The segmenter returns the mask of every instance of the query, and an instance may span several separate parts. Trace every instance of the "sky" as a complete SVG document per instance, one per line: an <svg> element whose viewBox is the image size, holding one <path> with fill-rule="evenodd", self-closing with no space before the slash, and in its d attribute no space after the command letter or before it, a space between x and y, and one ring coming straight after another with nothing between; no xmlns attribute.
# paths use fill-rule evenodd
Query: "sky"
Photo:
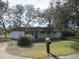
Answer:
<svg viewBox="0 0 79 59"><path fill-rule="evenodd" d="M50 0L9 0L9 6L11 6L11 7L17 4L21 4L24 5L28 4L32 4L36 7L34 8L40 8L41 10L46 9L49 5ZM2 1L6 1L8 0L4 0Z"/></svg>
<svg viewBox="0 0 79 59"><path fill-rule="evenodd" d="M51 0L8 0L8 3L9 1L9 6L11 7L17 5L15 4L20 4L24 5L29 4L33 4L35 8L40 8L40 10L46 10L44 9L48 8L50 1ZM39 26L37 22L36 24L33 25L35 26ZM41 25L43 26L47 26L47 24L43 24L45 25ZM7 0L1 0L5 2L7 1Z"/></svg>
<svg viewBox="0 0 79 59"><path fill-rule="evenodd" d="M36 7L34 8L41 8L39 9L44 10L49 7L50 1L52 0L8 0L10 8L11 7L17 5L15 4L20 4L24 5L28 4L32 4ZM40 26L37 24L35 24L35 26ZM6 0L1 0L4 1L8 1ZM44 25L44 26L48 26L46 25L48 24ZM56 1L58 0L54 0ZM54 1L53 3L55 3ZM61 1L62 1L63 0L61 0Z"/></svg>

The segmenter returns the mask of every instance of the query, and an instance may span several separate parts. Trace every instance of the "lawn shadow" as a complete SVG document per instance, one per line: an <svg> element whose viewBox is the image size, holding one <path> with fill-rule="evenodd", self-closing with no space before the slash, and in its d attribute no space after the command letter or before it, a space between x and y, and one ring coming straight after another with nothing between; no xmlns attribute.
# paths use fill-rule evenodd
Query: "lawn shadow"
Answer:
<svg viewBox="0 0 79 59"><path fill-rule="evenodd" d="M60 59L57 55L50 53L49 54L56 59Z"/></svg>
<svg viewBox="0 0 79 59"><path fill-rule="evenodd" d="M79 52L79 40L75 40L75 41L72 45L71 43L71 48L75 50L77 52Z"/></svg>

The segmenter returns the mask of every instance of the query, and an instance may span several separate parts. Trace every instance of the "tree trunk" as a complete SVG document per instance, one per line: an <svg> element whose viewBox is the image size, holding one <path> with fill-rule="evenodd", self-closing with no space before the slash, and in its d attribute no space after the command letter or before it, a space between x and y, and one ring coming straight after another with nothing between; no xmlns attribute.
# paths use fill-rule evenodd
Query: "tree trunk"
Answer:
<svg viewBox="0 0 79 59"><path fill-rule="evenodd" d="M4 34L6 41L7 39L7 34L5 30Z"/></svg>
<svg viewBox="0 0 79 59"><path fill-rule="evenodd" d="M7 33L5 32L7 32L4 21L2 20L4 19L1 19L4 30L4 34L6 41L7 39Z"/></svg>
<svg viewBox="0 0 79 59"><path fill-rule="evenodd" d="M49 18L49 25L48 25L51 30L51 20Z"/></svg>

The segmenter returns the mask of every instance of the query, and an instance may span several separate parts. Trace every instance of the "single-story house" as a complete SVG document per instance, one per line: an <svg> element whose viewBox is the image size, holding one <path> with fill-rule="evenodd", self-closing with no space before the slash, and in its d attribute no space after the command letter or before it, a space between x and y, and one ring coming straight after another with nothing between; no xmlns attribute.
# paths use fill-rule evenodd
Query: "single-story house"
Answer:
<svg viewBox="0 0 79 59"><path fill-rule="evenodd" d="M48 34L53 32L53 29L50 29L46 27L45 28L39 27L29 27L25 29L24 27L20 27L19 30L15 28L14 30L13 28L11 34L12 38L16 37L16 39L21 36L22 36L26 33L27 34L31 34L33 39L38 39L48 37Z"/></svg>
<svg viewBox="0 0 79 59"><path fill-rule="evenodd" d="M31 34L32 35L31 38L34 39L39 39L48 37L52 38L56 37L57 38L61 37L61 34L59 32L55 33L54 34L54 30L47 27L41 28L43 27L28 27L25 29L24 27L20 27L19 29L14 28L16 29L12 29L11 33L11 37L16 39L20 37L20 36L24 36L25 32L27 34Z"/></svg>

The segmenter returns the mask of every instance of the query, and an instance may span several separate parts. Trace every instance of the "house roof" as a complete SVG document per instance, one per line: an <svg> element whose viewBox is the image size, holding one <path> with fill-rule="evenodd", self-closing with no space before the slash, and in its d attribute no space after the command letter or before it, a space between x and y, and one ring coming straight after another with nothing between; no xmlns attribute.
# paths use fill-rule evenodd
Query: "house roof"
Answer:
<svg viewBox="0 0 79 59"><path fill-rule="evenodd" d="M21 27L17 29L17 28L12 29L12 31L24 31L28 32L29 30L29 32L38 31L52 31L54 30L47 27L31 27L23 28L25 27Z"/></svg>

